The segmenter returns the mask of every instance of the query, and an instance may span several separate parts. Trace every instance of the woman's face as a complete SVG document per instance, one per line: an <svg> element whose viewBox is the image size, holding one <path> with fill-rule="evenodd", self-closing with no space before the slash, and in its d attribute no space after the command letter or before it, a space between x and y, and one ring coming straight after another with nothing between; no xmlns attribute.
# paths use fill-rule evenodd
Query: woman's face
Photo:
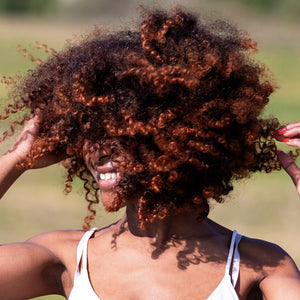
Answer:
<svg viewBox="0 0 300 300"><path fill-rule="evenodd" d="M101 200L105 207L108 208L112 206L114 199L116 195L115 189L120 179L120 174L121 173L117 172L115 163L113 163L110 156L105 154L98 150L91 152L89 150L91 146L90 142L86 142L84 146L84 158L87 166L93 176L98 184L100 188L100 192Z"/></svg>

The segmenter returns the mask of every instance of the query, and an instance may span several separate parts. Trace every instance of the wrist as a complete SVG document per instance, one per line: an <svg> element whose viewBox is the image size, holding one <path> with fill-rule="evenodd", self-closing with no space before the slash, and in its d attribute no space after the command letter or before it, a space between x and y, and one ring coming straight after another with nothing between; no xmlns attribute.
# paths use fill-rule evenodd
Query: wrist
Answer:
<svg viewBox="0 0 300 300"><path fill-rule="evenodd" d="M21 167L20 165L22 161L20 155L19 157L15 151L10 151L10 150L4 154L0 157L0 166L1 164L0 173L0 198L3 198L2 197L9 188L22 174L26 169Z"/></svg>

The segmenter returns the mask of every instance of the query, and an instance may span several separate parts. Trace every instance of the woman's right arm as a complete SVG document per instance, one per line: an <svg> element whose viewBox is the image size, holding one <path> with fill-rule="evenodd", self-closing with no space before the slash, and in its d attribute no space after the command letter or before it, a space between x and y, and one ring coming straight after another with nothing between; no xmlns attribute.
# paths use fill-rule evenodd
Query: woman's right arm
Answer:
<svg viewBox="0 0 300 300"><path fill-rule="evenodd" d="M0 245L0 299L6 300L19 299L27 299L49 294L57 294L64 295L62 284L62 275L65 271L65 267L60 260L50 249L54 249L57 238L57 234L53 232L36 237L23 243L15 243L4 245ZM0 199L10 187L25 170L17 166L25 160L31 149L33 143L36 138L39 126L39 116L37 114L28 120L14 145L4 154L0 158ZM64 158L63 155L52 155L50 154L36 161L34 168L40 168L48 166L58 162Z"/></svg>
<svg viewBox="0 0 300 300"><path fill-rule="evenodd" d="M0 300L12 300L29 299L45 295L57 294L60 295L65 296L62 282L66 269L60 259L54 255L50 249L38 243L29 240L28 242L20 243L14 243L0 246ZM47 234L53 236L55 232Z"/></svg>

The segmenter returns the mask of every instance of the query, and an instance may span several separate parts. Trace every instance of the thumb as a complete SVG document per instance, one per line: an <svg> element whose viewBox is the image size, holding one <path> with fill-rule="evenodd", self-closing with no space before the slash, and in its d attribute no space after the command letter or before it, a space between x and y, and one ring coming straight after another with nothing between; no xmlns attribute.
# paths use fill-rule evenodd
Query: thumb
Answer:
<svg viewBox="0 0 300 300"><path fill-rule="evenodd" d="M298 187L299 185L299 189L298 194L300 191L300 170L292 158L287 154L281 151L277 151L276 153L280 163L281 163L282 166L291 178L296 186L298 191Z"/></svg>

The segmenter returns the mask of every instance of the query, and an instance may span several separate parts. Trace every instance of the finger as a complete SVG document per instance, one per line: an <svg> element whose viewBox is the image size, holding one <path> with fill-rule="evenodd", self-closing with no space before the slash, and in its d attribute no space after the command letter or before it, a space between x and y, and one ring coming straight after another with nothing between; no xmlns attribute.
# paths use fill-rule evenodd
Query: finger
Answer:
<svg viewBox="0 0 300 300"><path fill-rule="evenodd" d="M290 138L283 136L277 136L274 138L278 141L286 143L287 145L295 147L299 147L300 149L300 138Z"/></svg>
<svg viewBox="0 0 300 300"><path fill-rule="evenodd" d="M300 137L300 127L295 127L291 129L286 129L285 131L280 133L280 135L282 135L286 137Z"/></svg>
<svg viewBox="0 0 300 300"><path fill-rule="evenodd" d="M290 123L285 126L286 128L286 129L290 130L298 127L299 129L300 125L300 122L293 122L295 123Z"/></svg>
<svg viewBox="0 0 300 300"><path fill-rule="evenodd" d="M274 133L273 137L283 136L288 137L300 137L300 123L292 123L285 126L281 127L274 131Z"/></svg>
<svg viewBox="0 0 300 300"><path fill-rule="evenodd" d="M35 114L32 114L27 121L24 126L16 141L10 150L11 151L15 151L19 153L22 156L26 155L30 149L33 142L38 132L38 131L40 120L39 116Z"/></svg>
<svg viewBox="0 0 300 300"><path fill-rule="evenodd" d="M293 181L296 186L299 185L300 181L300 170L291 157L287 154L281 151L277 151L277 153L276 153L280 162L282 166L289 175Z"/></svg>
<svg viewBox="0 0 300 300"><path fill-rule="evenodd" d="M287 125L282 127L281 127L275 131L273 136L272 137L276 139L278 141L283 142L290 146L299 147L300 149L300 123L291 123Z"/></svg>
<svg viewBox="0 0 300 300"><path fill-rule="evenodd" d="M293 122L295 123L290 123L286 125L282 126L274 131L274 134L281 134L286 131L290 131L295 129L300 128L300 122Z"/></svg>
<svg viewBox="0 0 300 300"><path fill-rule="evenodd" d="M31 115L27 122L25 124L23 128L22 132L36 132L38 127L39 127L40 119L38 115Z"/></svg>

